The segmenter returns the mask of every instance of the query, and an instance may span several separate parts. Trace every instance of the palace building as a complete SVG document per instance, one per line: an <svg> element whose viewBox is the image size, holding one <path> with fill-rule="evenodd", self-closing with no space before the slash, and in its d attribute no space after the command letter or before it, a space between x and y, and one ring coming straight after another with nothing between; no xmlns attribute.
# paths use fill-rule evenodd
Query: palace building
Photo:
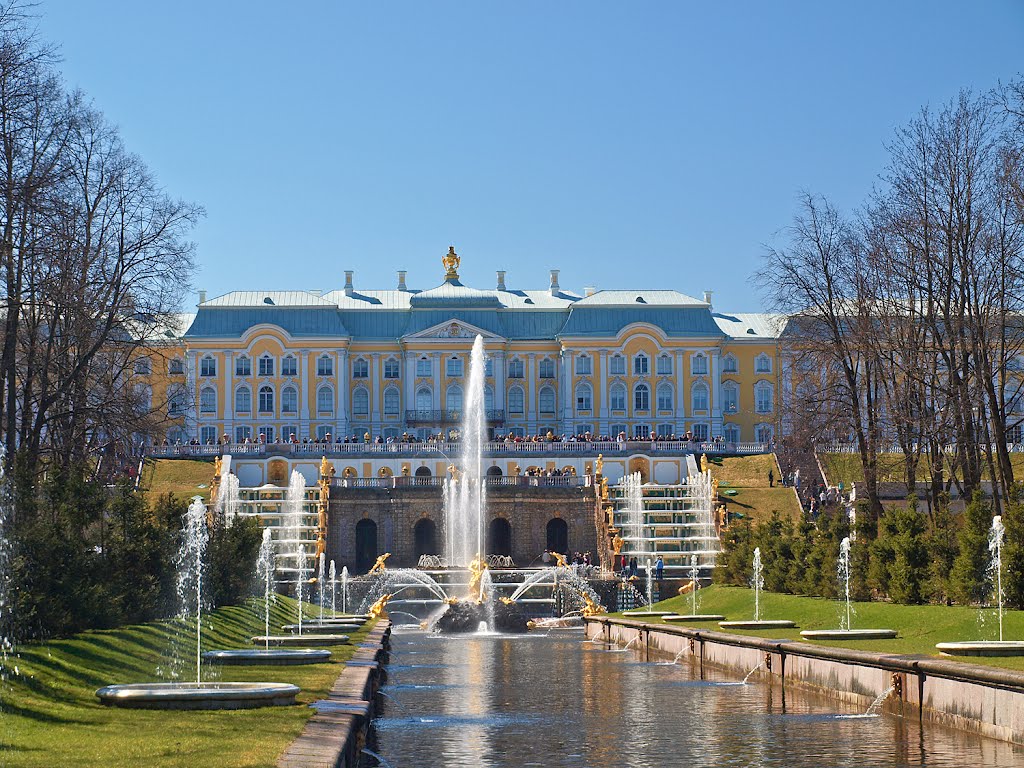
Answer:
<svg viewBox="0 0 1024 768"><path fill-rule="evenodd" d="M778 428L779 337L785 322L777 315L715 312L709 291L700 299L669 289L562 290L558 270L551 270L547 289L523 289L507 284L505 271L498 271L493 289L465 286L458 277L459 258L452 248L443 260L443 283L426 290L408 287L402 270L393 289L360 289L350 270L340 291L236 291L209 300L202 291L195 314L186 317L184 333L154 343L152 359L136 369L154 407L167 407L169 442L267 442L351 437L398 438L410 434L423 438L459 428L472 341L481 334L487 351L486 410L491 435L582 434L635 437L692 435L701 441L719 437L730 443L770 442Z"/></svg>

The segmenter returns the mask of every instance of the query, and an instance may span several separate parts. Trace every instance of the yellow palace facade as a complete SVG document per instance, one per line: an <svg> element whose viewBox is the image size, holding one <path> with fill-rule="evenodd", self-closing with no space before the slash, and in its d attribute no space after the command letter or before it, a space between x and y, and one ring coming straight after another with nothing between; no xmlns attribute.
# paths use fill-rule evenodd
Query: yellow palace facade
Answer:
<svg viewBox="0 0 1024 768"><path fill-rule="evenodd" d="M777 315L715 313L709 292L700 300L669 289L586 290L583 295L561 289L558 270L551 270L547 289L525 290L507 285L505 272L497 271L494 289L464 286L458 275L459 258L452 250L444 260L443 283L427 290L409 288L402 270L393 289L361 290L349 271L342 289L330 291L238 291L207 300L204 293L181 338L163 342L151 365L138 369L139 386L147 388L154 408L167 408L169 442L280 441L373 436L398 439L408 433L423 438L457 429L463 407L471 347L477 334L483 337L487 354L485 406L492 435L581 434L640 437L692 434L697 439L722 438L729 442L770 442L778 428L779 337L783 324Z"/></svg>

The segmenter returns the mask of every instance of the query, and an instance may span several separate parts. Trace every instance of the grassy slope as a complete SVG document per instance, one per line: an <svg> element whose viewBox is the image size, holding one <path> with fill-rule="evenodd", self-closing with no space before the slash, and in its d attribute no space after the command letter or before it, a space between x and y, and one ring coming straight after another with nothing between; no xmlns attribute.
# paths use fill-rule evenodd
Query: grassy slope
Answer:
<svg viewBox="0 0 1024 768"><path fill-rule="evenodd" d="M863 476L859 454L818 454L830 482L834 485L843 482L845 487L849 487L851 482L863 483ZM881 482L904 483L904 473L905 467L902 453L883 453L878 455L878 475ZM1024 454L1016 453L1010 455L1016 478L1024 475ZM916 478L920 483L928 481L926 461L922 461L917 467ZM990 478L986 467L983 474L985 479Z"/></svg>
<svg viewBox="0 0 1024 768"><path fill-rule="evenodd" d="M899 638L892 640L835 641L815 641L816 644L844 647L887 653L938 655L934 645L939 642L998 638L994 612L956 606L907 606L875 602L854 604L853 628L889 628L899 631ZM791 619L798 624L798 628L760 631L722 630L714 623L703 622L691 623L690 627L778 639L801 640L799 632L804 629L830 629L838 627L842 603L826 599L771 593L761 593L761 619ZM724 614L728 620L752 620L754 597L751 589L716 585L699 591L699 612ZM1008 611L1004 618L1004 635L1006 639L1024 639L1024 611ZM668 599L655 605L655 610L671 610L683 614L691 613L691 597L683 596ZM963 657L963 661L1024 670L1024 658L985 659Z"/></svg>
<svg viewBox="0 0 1024 768"><path fill-rule="evenodd" d="M799 518L801 513L792 489L779 486L777 476L775 488L769 488L767 477L769 469L778 476L774 455L760 455L739 457L709 457L709 466L714 477L719 480L719 497L727 502L731 512L743 514L746 518L755 519L762 516L768 516L776 510L784 517ZM724 493L730 490L737 490L736 495L731 496Z"/></svg>
<svg viewBox="0 0 1024 768"><path fill-rule="evenodd" d="M194 631L182 632L180 623L160 622L103 631L86 632L68 639L24 646L7 662L8 678L0 692L2 750L0 760L4 766L104 766L110 768L144 765L177 766L215 765L219 768L242 766L272 766L278 756L301 731L312 710L304 705L251 710L178 712L116 709L99 704L93 692L106 684L159 680L155 671L177 652L184 658L183 677L190 680L194 670ZM204 667L204 680L291 682L303 688L298 700L303 704L325 697L355 645L334 649L331 663L297 667ZM203 649L251 647L250 636L263 633L262 600L256 609L231 607L218 610L204 626ZM295 620L295 602L280 597L271 617L272 628ZM352 634L353 645L364 637L366 629Z"/></svg>
<svg viewBox="0 0 1024 768"><path fill-rule="evenodd" d="M147 459L144 466L141 487L147 491L147 497L152 500L169 492L173 493L178 498L187 500L197 495L202 496L205 502L209 500L209 485L213 478L213 462L188 459Z"/></svg>

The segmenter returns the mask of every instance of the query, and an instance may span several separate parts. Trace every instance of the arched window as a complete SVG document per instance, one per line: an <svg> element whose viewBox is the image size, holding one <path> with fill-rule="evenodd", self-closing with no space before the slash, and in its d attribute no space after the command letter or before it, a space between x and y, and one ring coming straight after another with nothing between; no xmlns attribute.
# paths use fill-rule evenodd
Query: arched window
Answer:
<svg viewBox="0 0 1024 768"><path fill-rule="evenodd" d="M202 377L215 377L217 374L217 367L216 360L211 356L205 356L200 361L200 368L199 375Z"/></svg>
<svg viewBox="0 0 1024 768"><path fill-rule="evenodd" d="M414 526L414 542L415 554L417 561L421 555L434 555L438 554L437 534L436 523L428 518L421 518Z"/></svg>
<svg viewBox="0 0 1024 768"><path fill-rule="evenodd" d="M430 468L426 466L420 466L415 470L414 475L416 477L431 477L432 475Z"/></svg>
<svg viewBox="0 0 1024 768"><path fill-rule="evenodd" d="M765 424L758 424L755 430L755 437L757 442L762 443L769 443L773 440L774 432L774 427L770 424Z"/></svg>
<svg viewBox="0 0 1024 768"><path fill-rule="evenodd" d="M771 372L772 368L772 360L767 354L762 353L755 358L755 373L762 374Z"/></svg>
<svg viewBox="0 0 1024 768"><path fill-rule="evenodd" d="M446 392L446 409L450 412L461 412L463 407L463 392L461 387L457 385L450 385Z"/></svg>
<svg viewBox="0 0 1024 768"><path fill-rule="evenodd" d="M369 415L369 392L363 387L358 387L353 390L352 401L352 409L355 416L365 417Z"/></svg>
<svg viewBox="0 0 1024 768"><path fill-rule="evenodd" d="M239 414L246 414L250 413L252 409L251 392L248 386L239 386L235 392L235 412Z"/></svg>
<svg viewBox="0 0 1024 768"><path fill-rule="evenodd" d="M217 411L217 395L216 390L212 387L202 387L200 394L200 413L207 414L215 414Z"/></svg>
<svg viewBox="0 0 1024 768"><path fill-rule="evenodd" d="M694 411L708 411L708 401L709 391L707 385L702 382L698 382L693 385L691 393L691 409Z"/></svg>
<svg viewBox="0 0 1024 768"><path fill-rule="evenodd" d="M317 376L333 376L333 360L328 354L324 354L317 358Z"/></svg>
<svg viewBox="0 0 1024 768"><path fill-rule="evenodd" d="M294 387L289 386L282 388L281 409L283 414L294 414L298 412L298 396L297 391Z"/></svg>
<svg viewBox="0 0 1024 768"><path fill-rule="evenodd" d="M634 356L633 363L633 374L639 376L645 376L649 374L649 358L645 353L641 352Z"/></svg>
<svg viewBox="0 0 1024 768"><path fill-rule="evenodd" d="M258 408L260 413L274 413L274 391L272 387L268 385L260 386L258 393Z"/></svg>
<svg viewBox="0 0 1024 768"><path fill-rule="evenodd" d="M616 354L609 358L609 375L626 375L626 358L619 354Z"/></svg>
<svg viewBox="0 0 1024 768"><path fill-rule="evenodd" d="M357 378L364 379L369 377L369 365L367 360L363 358L358 358L353 361L352 367L353 373L353 378Z"/></svg>
<svg viewBox="0 0 1024 768"><path fill-rule="evenodd" d="M259 375L265 377L274 376L274 358L267 354L265 354L259 358L259 362L258 371Z"/></svg>
<svg viewBox="0 0 1024 768"><path fill-rule="evenodd" d="M398 416L400 408L400 397L398 388L392 386L386 389L384 393L384 415L389 416Z"/></svg>
<svg viewBox="0 0 1024 768"><path fill-rule="evenodd" d="M722 405L724 413L736 413L738 410L739 389L737 384L731 381L727 381L722 384L722 394L723 400Z"/></svg>
<svg viewBox="0 0 1024 768"><path fill-rule="evenodd" d="M503 475L501 468L495 465L491 465L493 466L488 467L485 474L489 477L499 477Z"/></svg>
<svg viewBox="0 0 1024 768"><path fill-rule="evenodd" d="M724 427L724 435L727 442L732 443L736 443L740 442L740 428L737 424L727 423Z"/></svg>
<svg viewBox="0 0 1024 768"><path fill-rule="evenodd" d="M503 518L494 518L490 523L488 527L487 548L487 553L492 554L510 556L512 553L512 534L510 522Z"/></svg>
<svg viewBox="0 0 1024 768"><path fill-rule="evenodd" d="M555 366L553 360L546 358L541 360L540 359L538 366L539 378L544 379L555 379Z"/></svg>
<svg viewBox="0 0 1024 768"><path fill-rule="evenodd" d="M555 391L550 387L545 386L540 389L539 394L539 412L544 415L550 415L555 413Z"/></svg>
<svg viewBox="0 0 1024 768"><path fill-rule="evenodd" d="M657 387L657 406L659 411L669 411L673 410L673 389L671 385L664 383Z"/></svg>
<svg viewBox="0 0 1024 768"><path fill-rule="evenodd" d="M576 357L575 364L575 371L577 375L590 375L592 371L591 359L587 354L583 354Z"/></svg>
<svg viewBox="0 0 1024 768"><path fill-rule="evenodd" d="M392 380L400 378L400 368L398 359L394 358L389 358L384 361L383 370L383 378Z"/></svg>
<svg viewBox="0 0 1024 768"><path fill-rule="evenodd" d="M428 411L432 409L432 394L430 388L422 387L416 392L416 409L419 411Z"/></svg>
<svg viewBox="0 0 1024 768"><path fill-rule="evenodd" d="M493 388L489 385L487 385L484 390L484 408L486 412L494 411L494 393Z"/></svg>
<svg viewBox="0 0 1024 768"><path fill-rule="evenodd" d="M756 383L754 388L755 400L755 409L757 413L770 413L773 409L773 387L771 383L764 381Z"/></svg>
<svg viewBox="0 0 1024 768"><path fill-rule="evenodd" d="M634 389L634 411L650 411L650 391L647 384L639 383Z"/></svg>
<svg viewBox="0 0 1024 768"><path fill-rule="evenodd" d="M588 411L592 410L592 390L589 384L582 383L577 386L575 391L576 399L576 407L577 411Z"/></svg>
<svg viewBox="0 0 1024 768"><path fill-rule="evenodd" d="M317 411L320 413L332 413L334 409L334 396L333 389L329 386L325 386L318 387L317 394Z"/></svg>
<svg viewBox="0 0 1024 768"><path fill-rule="evenodd" d="M508 407L510 414L515 414L520 415L524 413L524 407L525 401L524 392L522 388L518 386L514 386L509 389L508 396Z"/></svg>
<svg viewBox="0 0 1024 768"><path fill-rule="evenodd" d="M358 521L355 527L356 571L360 573L367 571L374 563L378 556L377 531L377 525L373 520L363 519Z"/></svg>
<svg viewBox="0 0 1024 768"><path fill-rule="evenodd" d="M566 521L561 518L553 518L547 522L546 531L546 550L564 554L568 554L568 527Z"/></svg>
<svg viewBox="0 0 1024 768"><path fill-rule="evenodd" d="M609 391L610 409L614 411L626 411L626 388L624 384L620 383L616 383L611 386Z"/></svg>
<svg viewBox="0 0 1024 768"><path fill-rule="evenodd" d="M282 358L281 372L281 376L294 377L298 375L298 366L296 357L289 354Z"/></svg>
<svg viewBox="0 0 1024 768"><path fill-rule="evenodd" d="M691 375L707 375L708 371L708 359L706 355L702 353L697 353L691 357Z"/></svg>
<svg viewBox="0 0 1024 768"><path fill-rule="evenodd" d="M731 353L724 356L722 359L723 372L734 374L738 373L738 359Z"/></svg>
<svg viewBox="0 0 1024 768"><path fill-rule="evenodd" d="M181 416L185 414L188 406L188 396L187 391L181 384L175 384L168 387L167 397L168 403L168 415L172 417Z"/></svg>
<svg viewBox="0 0 1024 768"><path fill-rule="evenodd" d="M524 361L520 358L514 358L509 361L508 372L508 378L524 378Z"/></svg>
<svg viewBox="0 0 1024 768"><path fill-rule="evenodd" d="M662 354L657 359L657 375L671 375L673 368L673 362L671 357L667 354Z"/></svg>

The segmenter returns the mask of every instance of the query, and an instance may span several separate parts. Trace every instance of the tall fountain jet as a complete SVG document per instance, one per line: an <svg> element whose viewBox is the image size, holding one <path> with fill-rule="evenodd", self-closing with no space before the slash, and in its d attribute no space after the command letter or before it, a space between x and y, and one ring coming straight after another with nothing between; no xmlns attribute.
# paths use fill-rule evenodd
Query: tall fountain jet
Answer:
<svg viewBox="0 0 1024 768"><path fill-rule="evenodd" d="M449 567L456 566L466 567L479 555L484 555L483 521L486 499L482 455L486 434L486 420L484 391L485 369L485 355L483 337L477 334L472 350L467 384L464 395L460 441L461 448L455 470L445 481L444 496L444 521L445 557Z"/></svg>

